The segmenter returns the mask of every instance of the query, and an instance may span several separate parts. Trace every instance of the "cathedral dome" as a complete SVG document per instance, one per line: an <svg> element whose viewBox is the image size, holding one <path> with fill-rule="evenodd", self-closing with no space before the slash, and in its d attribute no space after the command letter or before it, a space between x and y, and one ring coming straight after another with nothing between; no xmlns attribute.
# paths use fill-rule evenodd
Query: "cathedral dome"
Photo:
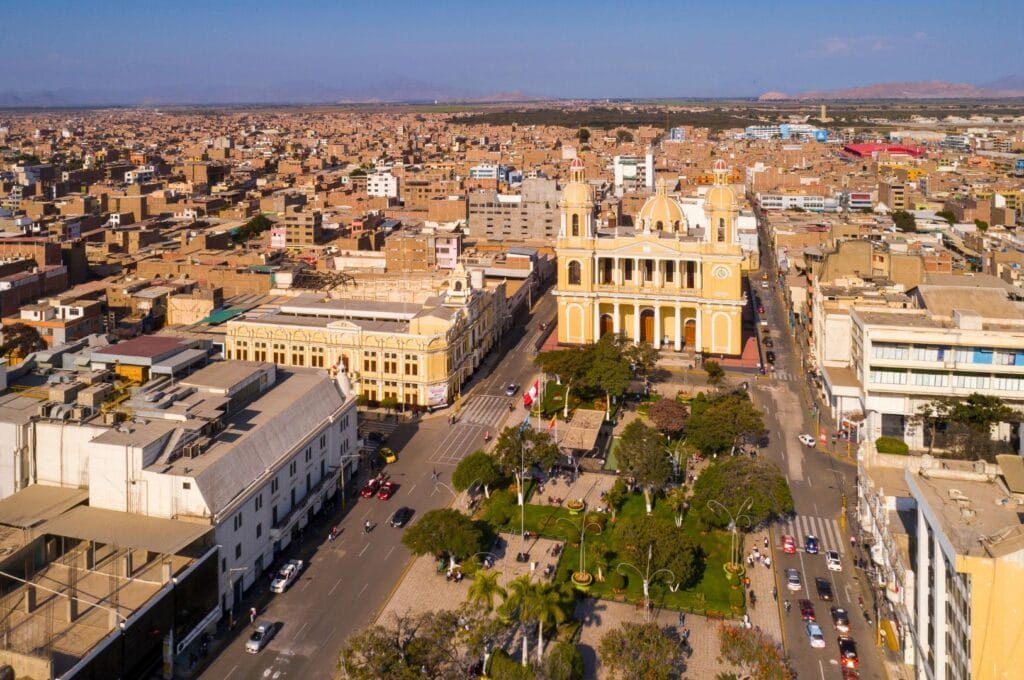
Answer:
<svg viewBox="0 0 1024 680"><path fill-rule="evenodd" d="M672 198L667 193L667 187L663 179L658 182L656 194L648 199L644 204L637 215L636 224L646 230L675 232L685 230L686 220L682 207Z"/></svg>
<svg viewBox="0 0 1024 680"><path fill-rule="evenodd" d="M566 207L586 207L592 205L593 201L591 188L585 179L585 163L579 158L574 158L570 164L569 181L563 186L561 204Z"/></svg>

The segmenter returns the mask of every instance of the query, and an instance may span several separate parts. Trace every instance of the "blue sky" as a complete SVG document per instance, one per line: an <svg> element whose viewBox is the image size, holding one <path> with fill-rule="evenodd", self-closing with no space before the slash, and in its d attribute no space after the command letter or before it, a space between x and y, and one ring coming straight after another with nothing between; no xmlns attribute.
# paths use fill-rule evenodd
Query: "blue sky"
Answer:
<svg viewBox="0 0 1024 680"><path fill-rule="evenodd" d="M910 0L900 2L776 0L772 2L657 2L550 0L503 3L421 0L415 2L359 0L271 2L222 0L41 2L27 4L0 0L3 17L25 17L24 31L8 25L3 34L5 68L0 73L0 91L70 88L147 93L176 88L297 91L322 85L339 90L403 78L480 94L517 90L538 95L564 97L652 97L755 95L768 90L796 92L892 81L937 79L978 84L1024 72L1019 65L1023 39L1018 1L982 0L974 3Z"/></svg>

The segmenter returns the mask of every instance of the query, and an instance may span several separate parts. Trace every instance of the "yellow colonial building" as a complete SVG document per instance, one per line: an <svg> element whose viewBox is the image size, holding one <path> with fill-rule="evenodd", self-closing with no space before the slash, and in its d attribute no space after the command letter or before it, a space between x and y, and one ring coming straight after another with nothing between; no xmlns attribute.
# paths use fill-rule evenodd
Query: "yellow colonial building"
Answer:
<svg viewBox="0 0 1024 680"><path fill-rule="evenodd" d="M482 271L469 272L459 264L451 275L447 289L420 302L402 302L330 298L321 293L304 294L282 304L249 313L227 323L225 343L227 359L270 361L283 366L308 366L344 370L358 393L371 403L393 398L403 405L437 407L451 402L498 339L505 306L505 285L485 286Z"/></svg>
<svg viewBox="0 0 1024 680"><path fill-rule="evenodd" d="M570 168L570 181L564 186L561 202L561 225L556 247L558 262L558 340L565 344L590 344L609 331L660 348L728 355L741 353L742 309L746 301L741 287L744 256L736 237L736 220L739 210L736 195L727 183L728 171L723 160L715 161L715 184L708 191L705 202L708 228L691 228L679 203L669 196L664 182L658 182L656 194L647 200L631 226L598 231L594 223L594 203L590 187L584 180L582 161L575 159Z"/></svg>

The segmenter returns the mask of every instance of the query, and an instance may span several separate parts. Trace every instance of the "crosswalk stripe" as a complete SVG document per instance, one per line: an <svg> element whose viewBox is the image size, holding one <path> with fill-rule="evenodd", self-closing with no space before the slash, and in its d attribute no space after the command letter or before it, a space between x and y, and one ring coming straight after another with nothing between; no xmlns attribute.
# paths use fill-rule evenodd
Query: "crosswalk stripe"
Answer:
<svg viewBox="0 0 1024 680"><path fill-rule="evenodd" d="M820 551L833 550L843 553L844 541L837 520L807 515L798 515L793 519L789 520L783 524L782 533L794 536L800 550L803 546L807 535L813 535L818 539Z"/></svg>

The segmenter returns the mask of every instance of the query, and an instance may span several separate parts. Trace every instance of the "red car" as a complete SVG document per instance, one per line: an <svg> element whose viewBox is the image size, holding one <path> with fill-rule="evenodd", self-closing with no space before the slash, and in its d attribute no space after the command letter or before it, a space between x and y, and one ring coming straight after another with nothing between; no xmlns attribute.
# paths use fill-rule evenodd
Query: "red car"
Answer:
<svg viewBox="0 0 1024 680"><path fill-rule="evenodd" d="M811 601L806 599L802 599L798 602L801 612L801 616L804 621L816 621L815 611Z"/></svg>
<svg viewBox="0 0 1024 680"><path fill-rule="evenodd" d="M394 494L397 489L397 485L390 481L388 481L382 484L377 494L378 499L383 500L388 500Z"/></svg>
<svg viewBox="0 0 1024 680"><path fill-rule="evenodd" d="M361 497L368 498L376 494L381 484L380 479L374 478L367 482L360 492Z"/></svg>
<svg viewBox="0 0 1024 680"><path fill-rule="evenodd" d="M796 545L795 538L790 535L784 535L782 538L782 549L785 554L796 554Z"/></svg>

